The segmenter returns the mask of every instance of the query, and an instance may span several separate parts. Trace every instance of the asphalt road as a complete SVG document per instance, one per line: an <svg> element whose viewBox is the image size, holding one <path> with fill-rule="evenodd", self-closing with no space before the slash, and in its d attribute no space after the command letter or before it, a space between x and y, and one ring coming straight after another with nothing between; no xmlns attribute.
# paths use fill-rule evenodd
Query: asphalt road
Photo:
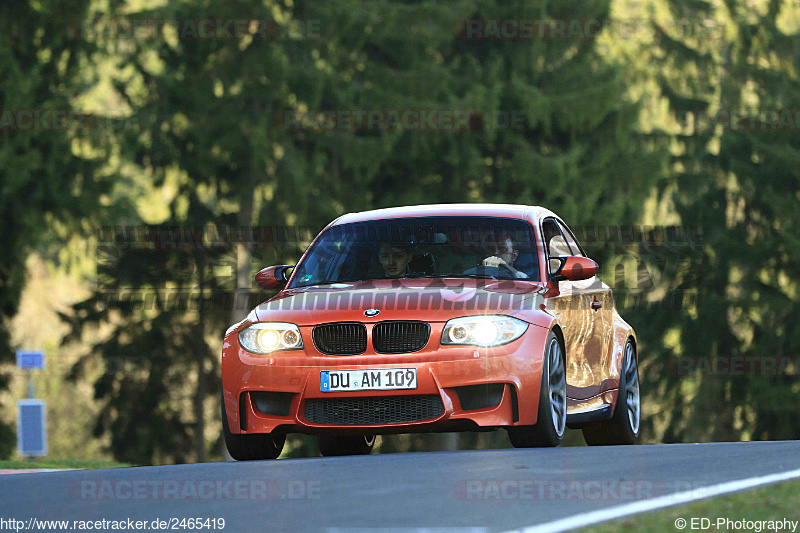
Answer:
<svg viewBox="0 0 800 533"><path fill-rule="evenodd" d="M477 531L494 531L520 528L561 519L575 514L696 489L724 482L800 469L800 441L686 444L615 447L434 452L235 463L223 463L8 475L0 476L0 518L65 520L162 520L186 518L225 519L225 531L351 530L357 528L473 528Z"/></svg>

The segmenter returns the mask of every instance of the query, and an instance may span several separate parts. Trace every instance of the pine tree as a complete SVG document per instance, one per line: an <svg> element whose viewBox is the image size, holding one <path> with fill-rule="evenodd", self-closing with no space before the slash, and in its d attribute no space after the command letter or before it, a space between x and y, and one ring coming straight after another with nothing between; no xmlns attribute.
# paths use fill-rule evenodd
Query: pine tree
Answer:
<svg viewBox="0 0 800 533"><path fill-rule="evenodd" d="M13 349L8 328L9 319L16 314L26 277L25 258L45 241L53 242L56 228L80 229L80 220L98 214L97 199L109 189L108 181L94 172L100 164L95 155L83 153L72 144L74 139L95 134L86 118L69 118L68 111L82 112L73 103L85 80L83 73L91 47L63 22L78 17L87 12L89 0L30 2L16 0L0 4L0 111L0 231L0 363L13 361ZM0 458L7 456L13 447L13 433L0 421ZM8 376L0 376L0 391L8 387Z"/></svg>
<svg viewBox="0 0 800 533"><path fill-rule="evenodd" d="M659 409L659 424L667 423L664 441L798 438L800 430L793 415L799 408L790 378L768 370L781 357L798 353L799 339L794 327L799 314L797 233L800 172L797 165L800 142L797 132L768 126L770 111L785 118L800 104L796 12L789 2L771 1L751 5L732 1L719 5L703 2L669 2L667 16L660 1L648 4L660 31L656 46L638 49L645 61L661 64L661 69L649 72L669 106L675 149L664 197L673 204L682 224L700 229L704 248L696 269L702 276L688 284L697 304L668 313L655 311L641 315L640 336L664 340L663 346L654 341L647 380ZM724 369L738 357L754 361L755 375L715 374L711 365ZM676 356L706 362L705 369L685 375L676 371Z"/></svg>

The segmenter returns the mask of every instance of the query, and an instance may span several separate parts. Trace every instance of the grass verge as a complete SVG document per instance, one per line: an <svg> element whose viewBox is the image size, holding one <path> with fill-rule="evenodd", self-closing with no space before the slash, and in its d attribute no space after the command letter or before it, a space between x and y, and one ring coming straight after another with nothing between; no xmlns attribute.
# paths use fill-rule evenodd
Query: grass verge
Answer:
<svg viewBox="0 0 800 533"><path fill-rule="evenodd" d="M29 460L0 460L0 469L43 469L47 468L58 469L98 469L128 467L135 465L104 460L61 460L31 459Z"/></svg>
<svg viewBox="0 0 800 533"><path fill-rule="evenodd" d="M722 522L718 524L716 519L729 519L734 522L741 521L770 521L781 522L785 519L800 522L800 481L793 480L757 489L714 498L612 521L580 530L596 533L607 533L619 531L681 531L675 524L680 519L687 521L683 530L692 531L692 518L698 519L693 530L712 530L721 531L744 530L756 530L753 526L743 528ZM760 531L770 531L768 524L762 524ZM707 518L709 522L700 523L701 518ZM710 523L710 527L699 527ZM800 531L800 526L795 530ZM788 531L792 530L790 525Z"/></svg>

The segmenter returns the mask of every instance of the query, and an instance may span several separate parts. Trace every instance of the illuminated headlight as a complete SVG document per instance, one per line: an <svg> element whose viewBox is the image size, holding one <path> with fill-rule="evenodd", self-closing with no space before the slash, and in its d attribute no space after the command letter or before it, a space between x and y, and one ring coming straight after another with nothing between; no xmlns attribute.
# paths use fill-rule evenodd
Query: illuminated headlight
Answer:
<svg viewBox="0 0 800 533"><path fill-rule="evenodd" d="M447 322L442 333L442 344L454 345L452 344L473 345L487 347L503 345L518 339L526 330L528 326L526 322L512 317L497 315L487 315L485 316L475 316L456 318Z"/></svg>
<svg viewBox="0 0 800 533"><path fill-rule="evenodd" d="M258 354L268 354L276 351L298 349L303 348L302 338L299 329L295 324L278 322L255 323L239 333L239 339L241 346L250 352Z"/></svg>

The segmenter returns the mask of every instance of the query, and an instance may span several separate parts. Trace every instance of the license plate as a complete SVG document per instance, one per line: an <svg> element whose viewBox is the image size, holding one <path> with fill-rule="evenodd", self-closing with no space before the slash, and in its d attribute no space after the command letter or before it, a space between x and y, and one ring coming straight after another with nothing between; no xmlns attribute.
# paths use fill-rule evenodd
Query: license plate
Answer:
<svg viewBox="0 0 800 533"><path fill-rule="evenodd" d="M320 371L320 390L324 392L343 391L417 389L417 368L392 368L390 369L368 369Z"/></svg>

